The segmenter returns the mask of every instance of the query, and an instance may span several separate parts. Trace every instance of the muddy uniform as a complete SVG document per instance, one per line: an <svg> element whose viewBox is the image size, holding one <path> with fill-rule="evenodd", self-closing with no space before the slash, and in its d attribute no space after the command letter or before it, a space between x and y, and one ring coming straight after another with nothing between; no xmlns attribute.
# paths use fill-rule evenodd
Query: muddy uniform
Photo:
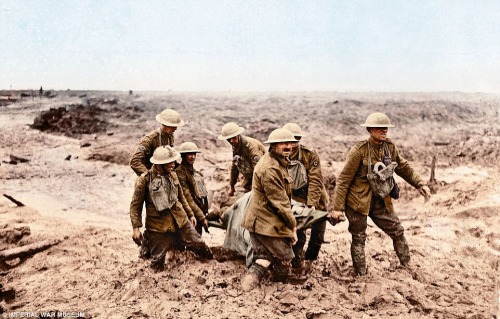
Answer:
<svg viewBox="0 0 500 319"><path fill-rule="evenodd" d="M363 273L366 268L364 249L366 237L367 216L370 216L374 223L392 238L395 251L402 265L409 263L410 258L409 249L404 234L404 229L395 213L390 195L383 198L373 195L367 178L368 166L368 151L370 147L371 167L377 162L383 162L385 145L386 143L390 154L391 161L399 163L394 172L415 188L422 187L425 183L404 158L400 156L398 148L388 139L378 147L365 141L358 142L349 152L345 165L338 178L334 200L334 211L344 211L349 222L349 231L352 235L351 252L354 267L357 273Z"/></svg>
<svg viewBox="0 0 500 319"><path fill-rule="evenodd" d="M262 259L270 261L274 264L273 273L275 279L279 280L286 277L288 273L290 260L294 257L291 242L293 235L293 230L296 226L296 221L291 209L291 178L287 169L288 162L284 157L276 155L272 150L264 155L255 167L253 184L252 189L253 195L245 213L242 224L250 233L254 255L253 260Z"/></svg>
<svg viewBox="0 0 500 319"><path fill-rule="evenodd" d="M211 251L196 231L189 220L193 215L192 211L186 212L183 207L188 206L182 191L177 175L173 172L163 178L165 185L169 191L174 193L172 198L175 202L170 209L160 212L155 207L151 194L151 184L155 183L158 173L154 167L137 178L135 185L135 189L130 207L130 216L133 228L138 228L142 227L142 209L144 204L146 208L146 212L144 238L141 248L141 257L147 257L151 256L151 266L154 268L162 268L164 264L167 251L173 246L175 242L179 242L183 245L194 251L203 257L211 258Z"/></svg>
<svg viewBox="0 0 500 319"><path fill-rule="evenodd" d="M193 165L183 162L177 167L176 172L183 190L184 195L189 206L193 212L197 221L196 230L201 236L202 233L202 222L205 218L205 215L208 214L208 207L207 193L202 174L194 169Z"/></svg>
<svg viewBox="0 0 500 319"><path fill-rule="evenodd" d="M314 206L318 210L326 211L329 200L327 192L324 185L319 154L312 148L304 145L300 145L290 156L290 164L288 169L294 180L293 182L292 199L310 206ZM326 219L313 224L311 227L311 234L309 244L305 255L305 259L310 260L316 260L323 242L326 228ZM295 255L300 258L303 253L303 249L306 239L305 231L297 231L298 241L294 248Z"/></svg>
<svg viewBox="0 0 500 319"><path fill-rule="evenodd" d="M252 180L254 168L259 160L266 152L266 150L263 144L257 140L246 136L241 135L241 142L237 148L233 148L233 158L230 173L230 186L233 188L237 181L240 172L243 176L242 186L249 192L252 188Z"/></svg>
<svg viewBox="0 0 500 319"><path fill-rule="evenodd" d="M162 145L169 145L173 147L174 143L174 135L161 132L161 129L156 129L143 137L140 142L136 150L132 155L130 161L130 165L134 172L139 176L144 173L150 169L152 165L150 159L153 155L156 148Z"/></svg>

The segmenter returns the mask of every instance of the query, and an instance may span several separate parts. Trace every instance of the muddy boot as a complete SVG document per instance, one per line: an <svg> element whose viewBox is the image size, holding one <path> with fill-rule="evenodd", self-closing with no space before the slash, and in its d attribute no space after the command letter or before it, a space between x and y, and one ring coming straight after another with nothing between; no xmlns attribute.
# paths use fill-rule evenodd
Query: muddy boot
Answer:
<svg viewBox="0 0 500 319"><path fill-rule="evenodd" d="M302 274L294 273L289 273L288 278L288 283L294 285L299 285L303 284L307 281L308 277Z"/></svg>
<svg viewBox="0 0 500 319"><path fill-rule="evenodd" d="M288 283L288 276L290 272L290 260L275 260L273 264L273 266L271 276L271 281L276 282Z"/></svg>
<svg viewBox="0 0 500 319"><path fill-rule="evenodd" d="M351 244L351 255L353 263L353 267L356 275L360 276L364 276L367 272L365 255L364 250L364 241L360 241L356 240L356 242L353 238L353 242Z"/></svg>
<svg viewBox="0 0 500 319"><path fill-rule="evenodd" d="M205 244L206 245L200 246L202 247L197 247L194 249L193 250L200 258L205 259L213 259L213 254L210 248Z"/></svg>
<svg viewBox="0 0 500 319"><path fill-rule="evenodd" d="M253 263L249 270L249 271L242 280L241 282L242 288L242 290L246 292L253 290L261 281L264 276L266 270L267 269L262 266L255 263Z"/></svg>
<svg viewBox="0 0 500 319"><path fill-rule="evenodd" d="M401 235L401 236L393 238L393 246L402 266L407 266L410 260L410 254L408 245L404 235Z"/></svg>
<svg viewBox="0 0 500 319"><path fill-rule="evenodd" d="M304 267L304 252L302 251L295 253L295 257L293 258L291 262L291 266L294 271L296 270L300 272Z"/></svg>

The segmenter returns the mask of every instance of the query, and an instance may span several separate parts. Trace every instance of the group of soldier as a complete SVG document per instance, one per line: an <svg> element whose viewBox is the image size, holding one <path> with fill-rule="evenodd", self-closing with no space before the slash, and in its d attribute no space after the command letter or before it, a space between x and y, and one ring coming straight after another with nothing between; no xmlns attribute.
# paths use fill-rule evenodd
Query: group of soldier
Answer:
<svg viewBox="0 0 500 319"><path fill-rule="evenodd" d="M312 224L308 248L304 251L307 236L304 229L298 229L291 205L292 201L300 202L309 210L327 211L330 200L324 184L319 154L315 149L300 142L304 134L299 125L292 122L272 131L264 143L243 134L244 128L232 122L223 125L218 139L228 141L232 148L233 155L229 176L228 196L234 196L240 173L242 177L241 185L244 192L253 192L241 225L249 232L253 251L253 260L248 272L242 279L242 290L251 291L264 277L267 271L271 270L271 280L292 283L305 282L304 262L317 260L324 238L327 220L334 224L348 219L348 229L352 236L351 255L355 275L364 276L367 271L364 249L368 215L374 223L392 238L395 251L402 266L408 266L410 256L402 225L394 211L391 199L399 196L397 185L392 176L393 171L417 189L426 198L430 198L430 189L400 153L394 143L387 138L388 128L395 127L384 113L373 113L368 116L364 124L369 134L369 138L358 143L349 151L345 165L338 177L333 198L333 208L328 215ZM130 165L138 176L130 209L134 240L140 247L140 258L151 259L151 267L155 270L163 269L167 252L172 249L188 249L207 260L213 257L212 252L202 238L202 227L208 232L208 211L207 190L200 172L193 168L199 149L193 142L186 142L174 148L174 131L185 124L176 110L166 109L155 117L161 126L144 136L130 159ZM141 234L143 205L146 211L145 231Z"/></svg>

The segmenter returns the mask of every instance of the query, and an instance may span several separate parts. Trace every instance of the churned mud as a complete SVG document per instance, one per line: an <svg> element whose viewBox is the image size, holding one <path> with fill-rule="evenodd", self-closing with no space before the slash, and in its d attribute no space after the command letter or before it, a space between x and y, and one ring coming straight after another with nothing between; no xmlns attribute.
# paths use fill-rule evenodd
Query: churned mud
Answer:
<svg viewBox="0 0 500 319"><path fill-rule="evenodd" d="M88 318L311 318L499 318L500 190L498 163L500 156L499 96L483 94L346 94L342 93L220 94L139 93L132 95L119 92L76 92L64 91L47 97L16 101L0 107L0 190L26 206L18 206L4 196L0 196L0 251L12 249L49 240L57 243L40 251L0 263L0 316L18 312L80 312ZM222 125L232 120L247 129L244 133L263 141L272 130L288 122L297 122L308 135L302 141L320 152L325 180L331 193L350 146L368 135L360 125L368 114L377 111L386 113L397 127L388 132L402 152L426 181L430 179L432 161L435 156L435 181L430 185L434 196L427 202L399 178L402 196L394 205L405 229L412 256L412 268L400 268L389 237L370 223L366 250L369 274L361 279L352 277L347 223L327 228L326 239L318 260L310 265L309 278L305 284L297 286L273 283L266 279L254 292L242 293L239 282L246 271L243 259L201 261L189 252L177 252L168 256L166 272L154 273L149 270L148 263L138 258L138 250L131 238L132 233L128 212L135 176L127 160L142 136L158 126L153 117L165 108L175 108L188 124L176 131L176 146L185 141L194 141L203 151L194 165L206 175L213 210L227 199L225 186L231 153L229 144L216 140ZM211 247L223 245L224 231L212 228L210 234L202 235Z"/></svg>

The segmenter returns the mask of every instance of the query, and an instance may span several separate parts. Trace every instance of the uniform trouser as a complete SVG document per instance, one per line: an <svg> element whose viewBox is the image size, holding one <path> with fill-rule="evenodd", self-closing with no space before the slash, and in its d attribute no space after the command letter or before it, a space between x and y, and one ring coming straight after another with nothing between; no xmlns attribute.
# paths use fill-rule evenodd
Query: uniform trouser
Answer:
<svg viewBox="0 0 500 319"><path fill-rule="evenodd" d="M345 213L349 223L348 229L352 236L351 251L351 255L355 272L359 274L366 274L366 263L364 250L366 237L367 222L367 218L369 216L376 225L392 238L395 251L402 265L407 264L410 259L409 248L404 235L404 229L395 213L390 213L385 206L383 200L379 197L373 196L368 216L365 215L355 211L351 207L346 207Z"/></svg>
<svg viewBox="0 0 500 319"><path fill-rule="evenodd" d="M296 268L300 267L303 259L308 260L316 260L318 256L321 246L324 241L324 237L326 228L326 220L320 220L311 225L311 233L308 246L306 251L304 255L304 248L306 241L306 234L305 230L298 230L297 233L298 241L293 247L295 257L292 261L292 266Z"/></svg>
<svg viewBox="0 0 500 319"><path fill-rule="evenodd" d="M265 236L254 233L250 233L251 240L254 253L252 266L250 267L250 271L257 273L262 271L255 262L257 259L262 259L270 261L273 268L272 276L271 280L285 282L287 281L290 269L290 262L294 255L290 241L290 238L284 238Z"/></svg>
<svg viewBox="0 0 500 319"><path fill-rule="evenodd" d="M203 228L203 226L201 222L197 219L197 223L195 227L196 232L201 236L202 236Z"/></svg>
<svg viewBox="0 0 500 319"><path fill-rule="evenodd" d="M323 243L326 229L326 220L319 220L311 226L311 233L308 246L305 255L305 260L316 260L318 256L320 250Z"/></svg>
<svg viewBox="0 0 500 319"><path fill-rule="evenodd" d="M186 222L185 226L176 229L175 233L167 232L163 233L150 231L146 230L144 236L147 239L146 244L149 249L151 260L151 267L157 269L163 268L165 261L166 253L178 243L183 246L199 255L200 257L209 259L212 258L212 252L196 231L190 222ZM141 248L141 254L142 252L142 246Z"/></svg>

